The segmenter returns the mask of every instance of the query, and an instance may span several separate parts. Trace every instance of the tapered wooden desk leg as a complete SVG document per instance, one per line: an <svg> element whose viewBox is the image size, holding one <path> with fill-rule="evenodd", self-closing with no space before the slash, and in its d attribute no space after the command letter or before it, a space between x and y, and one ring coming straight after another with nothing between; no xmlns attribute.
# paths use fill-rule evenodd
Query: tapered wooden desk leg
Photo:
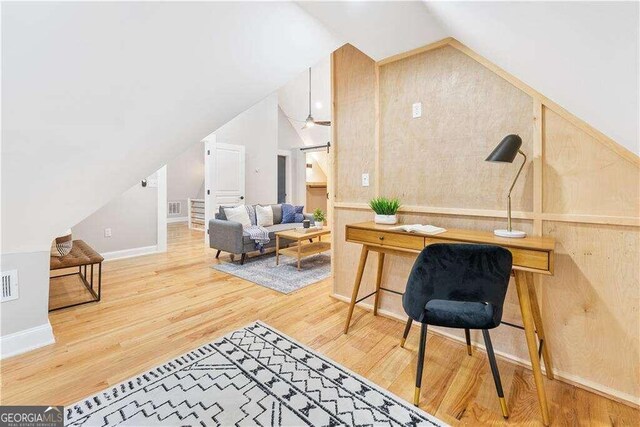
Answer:
<svg viewBox="0 0 640 427"><path fill-rule="evenodd" d="M368 254L369 250L367 246L363 245L356 277L353 288L348 314L346 321L344 333L347 334L350 324L350 322L357 299L358 293L367 259Z"/></svg>
<svg viewBox="0 0 640 427"><path fill-rule="evenodd" d="M379 251L378 256L378 261L376 281L376 292L374 302L374 307L373 312L374 316L377 315L378 308L379 304L380 290L384 262L385 254Z"/></svg>
<svg viewBox="0 0 640 427"><path fill-rule="evenodd" d="M524 271L515 270L515 280L525 333L526 339L531 361L533 374L544 425L549 426L549 415L544 385L544 381L540 365L540 361L538 356L535 329L531 305L530 296L528 289L526 275Z"/></svg>
<svg viewBox="0 0 640 427"><path fill-rule="evenodd" d="M527 286L531 303L533 318L538 338L541 344L542 356L544 361L546 374L549 379L553 380L554 378L548 342L545 335L543 323L534 283L533 273L526 273L527 282Z"/></svg>

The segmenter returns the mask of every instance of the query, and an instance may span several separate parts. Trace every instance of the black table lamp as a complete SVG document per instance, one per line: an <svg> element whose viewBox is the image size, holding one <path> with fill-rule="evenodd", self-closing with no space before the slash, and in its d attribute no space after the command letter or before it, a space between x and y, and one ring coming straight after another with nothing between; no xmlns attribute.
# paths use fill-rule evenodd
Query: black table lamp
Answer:
<svg viewBox="0 0 640 427"><path fill-rule="evenodd" d="M516 238L521 238L526 237L526 233L524 231L512 230L511 211L511 193L522 170L526 162L527 158L525 154L520 149L522 142L521 138L517 135L512 134L506 136L485 160L491 162L505 162L512 163L518 154L521 154L524 158L522 163L513 181L508 193L508 227L506 230L502 229L494 230L494 234L501 237Z"/></svg>

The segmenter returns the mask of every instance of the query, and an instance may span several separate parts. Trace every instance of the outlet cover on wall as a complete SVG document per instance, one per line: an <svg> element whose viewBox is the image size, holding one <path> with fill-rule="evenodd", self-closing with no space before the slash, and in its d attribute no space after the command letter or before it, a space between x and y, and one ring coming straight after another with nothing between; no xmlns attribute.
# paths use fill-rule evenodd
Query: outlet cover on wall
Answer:
<svg viewBox="0 0 640 427"><path fill-rule="evenodd" d="M412 116L413 118L417 118L421 117L422 113L422 104L421 102L417 102L412 105Z"/></svg>
<svg viewBox="0 0 640 427"><path fill-rule="evenodd" d="M104 231L104 237L108 238L112 236L112 229L110 228L105 228Z"/></svg>
<svg viewBox="0 0 640 427"><path fill-rule="evenodd" d="M367 173L363 173L362 176L362 186L364 187L368 187L369 185L369 174Z"/></svg>

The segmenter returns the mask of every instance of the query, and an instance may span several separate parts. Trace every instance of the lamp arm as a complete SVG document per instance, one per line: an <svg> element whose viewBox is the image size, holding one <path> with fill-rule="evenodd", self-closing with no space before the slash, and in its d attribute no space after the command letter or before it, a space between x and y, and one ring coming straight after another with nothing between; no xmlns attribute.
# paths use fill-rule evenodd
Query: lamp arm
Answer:
<svg viewBox="0 0 640 427"><path fill-rule="evenodd" d="M512 231L511 210L511 193L523 168L526 163L527 159L527 155L520 150L517 152L524 157L523 161L517 173L509 190L508 195L508 205L507 210L508 218L508 231L510 232Z"/></svg>
<svg viewBox="0 0 640 427"><path fill-rule="evenodd" d="M516 175L510 188L508 193L508 197L510 197L512 191L516 183L519 176L525 165L527 160L527 155L526 157L525 153L518 149L518 153L522 155L524 158L522 163Z"/></svg>

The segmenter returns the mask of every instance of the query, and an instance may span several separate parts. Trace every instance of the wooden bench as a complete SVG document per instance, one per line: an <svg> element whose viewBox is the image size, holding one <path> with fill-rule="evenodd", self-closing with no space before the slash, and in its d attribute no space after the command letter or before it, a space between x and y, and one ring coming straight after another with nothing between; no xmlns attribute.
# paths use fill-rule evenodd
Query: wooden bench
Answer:
<svg viewBox="0 0 640 427"><path fill-rule="evenodd" d="M64 256L57 256L51 255L50 260L50 272L65 269L78 267L78 272L50 276L50 280L68 276L79 275L82 282L93 298L89 300L62 306L48 310L53 311L88 303L100 301L101 295L101 266L104 259L103 257L82 240L74 240L72 248L70 253ZM94 268L97 264L97 293L94 289ZM87 266L90 274L89 280L87 280Z"/></svg>

